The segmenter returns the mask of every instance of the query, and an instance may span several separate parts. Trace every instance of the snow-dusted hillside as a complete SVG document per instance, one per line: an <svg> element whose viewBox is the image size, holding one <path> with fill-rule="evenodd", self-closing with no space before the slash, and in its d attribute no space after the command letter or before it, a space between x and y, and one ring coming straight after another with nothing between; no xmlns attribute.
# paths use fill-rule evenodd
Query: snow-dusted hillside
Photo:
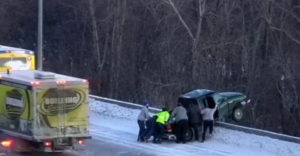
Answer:
<svg viewBox="0 0 300 156"><path fill-rule="evenodd" d="M94 139L103 139L131 148L141 149L147 153L152 153L155 155L176 155L181 156L186 155L225 156L251 156L255 155L264 156L300 156L300 144L292 143L274 139L226 129L218 127L216 127L212 138L203 143L197 142L192 142L185 144L177 144L174 142L163 142L162 144L144 143L140 143L135 140L137 140L138 126L136 120L139 110L126 108L116 105L102 102L91 99L90 112L91 113L90 120L91 128L90 126L90 131Z"/></svg>

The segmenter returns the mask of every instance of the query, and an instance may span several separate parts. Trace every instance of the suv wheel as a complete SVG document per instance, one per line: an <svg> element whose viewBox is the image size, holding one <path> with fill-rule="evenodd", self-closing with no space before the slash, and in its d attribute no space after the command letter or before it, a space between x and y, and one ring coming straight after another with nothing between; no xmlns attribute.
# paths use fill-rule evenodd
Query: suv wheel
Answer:
<svg viewBox="0 0 300 156"><path fill-rule="evenodd" d="M244 114L242 108L240 107L236 107L233 111L233 120L237 121L237 122L242 120Z"/></svg>
<svg viewBox="0 0 300 156"><path fill-rule="evenodd" d="M185 141L190 142L188 141L192 141L193 137L193 130L190 128L188 128L184 136L185 137Z"/></svg>

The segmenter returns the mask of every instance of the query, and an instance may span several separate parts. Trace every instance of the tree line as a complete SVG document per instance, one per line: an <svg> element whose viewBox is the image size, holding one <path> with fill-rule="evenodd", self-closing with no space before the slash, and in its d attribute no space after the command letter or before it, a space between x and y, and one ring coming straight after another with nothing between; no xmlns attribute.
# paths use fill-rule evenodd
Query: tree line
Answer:
<svg viewBox="0 0 300 156"><path fill-rule="evenodd" d="M111 98L139 103L145 99L149 100L154 106L160 107L164 105L170 108L175 106L179 95L185 91L200 88L207 88L219 91L239 91L245 93L252 100L251 105L247 109L246 119L242 124L292 135L300 136L300 131L295 127L300 127L300 52L300 0L147 0L52 0L44 2L44 69L60 73L86 78L90 81L91 93ZM0 44L19 47L35 50L37 46L37 0L6 0L0 2Z"/></svg>

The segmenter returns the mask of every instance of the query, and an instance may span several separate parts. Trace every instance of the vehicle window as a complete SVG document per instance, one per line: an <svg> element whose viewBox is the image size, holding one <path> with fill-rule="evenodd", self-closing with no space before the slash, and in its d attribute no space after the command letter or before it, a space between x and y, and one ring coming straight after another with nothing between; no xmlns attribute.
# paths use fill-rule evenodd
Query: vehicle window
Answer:
<svg viewBox="0 0 300 156"><path fill-rule="evenodd" d="M185 108L189 108L190 103L191 104L195 104L196 106L197 102L196 99L182 98L181 96L178 100L178 102L182 103L182 104Z"/></svg>
<svg viewBox="0 0 300 156"><path fill-rule="evenodd" d="M204 98L201 100L202 102L205 109L208 105L208 103L207 98Z"/></svg>
<svg viewBox="0 0 300 156"><path fill-rule="evenodd" d="M12 69L21 70L19 69L26 70L30 69L30 62L27 62L27 61L26 57L12 57L10 58L0 58L0 66L3 67L11 67Z"/></svg>
<svg viewBox="0 0 300 156"><path fill-rule="evenodd" d="M203 99L199 99L201 100L198 100L199 105L198 105L200 109L201 109L205 108L206 104L205 106L205 100Z"/></svg>
<svg viewBox="0 0 300 156"><path fill-rule="evenodd" d="M212 96L216 104L218 105L224 102L224 97L217 93L213 94Z"/></svg>

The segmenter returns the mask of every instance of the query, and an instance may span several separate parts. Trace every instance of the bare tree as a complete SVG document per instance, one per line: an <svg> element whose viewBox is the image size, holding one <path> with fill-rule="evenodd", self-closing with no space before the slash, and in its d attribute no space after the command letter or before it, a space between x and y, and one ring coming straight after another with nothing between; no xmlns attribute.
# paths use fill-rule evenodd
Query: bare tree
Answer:
<svg viewBox="0 0 300 156"><path fill-rule="evenodd" d="M206 0L198 0L198 9L197 7L198 13L196 32L192 32L192 30L191 26L188 26L182 15L177 8L174 3L173 0L168 0L168 2L173 9L175 13L184 27L191 40L192 45L191 52L191 63L192 68L191 70L192 82L195 83L197 78L197 63L199 60L200 47L199 49L200 42L200 38L203 22L204 14L206 10Z"/></svg>

